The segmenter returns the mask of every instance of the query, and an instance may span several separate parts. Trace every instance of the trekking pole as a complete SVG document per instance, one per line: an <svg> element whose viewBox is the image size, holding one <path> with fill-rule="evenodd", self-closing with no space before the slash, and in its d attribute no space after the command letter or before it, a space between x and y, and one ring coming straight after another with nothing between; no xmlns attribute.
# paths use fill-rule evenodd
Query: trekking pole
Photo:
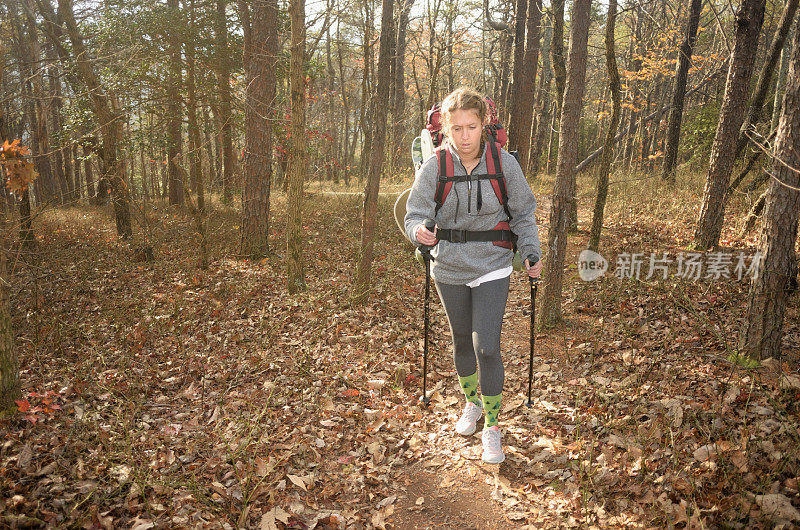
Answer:
<svg viewBox="0 0 800 530"><path fill-rule="evenodd" d="M425 286L424 313L424 340L423 363L423 393L421 399L421 404L423 408L427 408L429 404L430 400L427 395L427 371L429 343L429 336L428 332L429 328L430 292L430 273L432 257L430 253L432 247L424 245L420 247L425 263L425 271L426 275ZM424 224L426 229L433 232L435 226L433 222L429 221Z"/></svg>
<svg viewBox="0 0 800 530"><path fill-rule="evenodd" d="M528 277L530 285L531 304L530 327L530 343L529 366L528 396L527 407L532 407L532 401L531 397L532 391L533 363L533 359L535 347L535 301L538 288L539 278L535 279L529 276ZM534 266L529 260L529 265Z"/></svg>

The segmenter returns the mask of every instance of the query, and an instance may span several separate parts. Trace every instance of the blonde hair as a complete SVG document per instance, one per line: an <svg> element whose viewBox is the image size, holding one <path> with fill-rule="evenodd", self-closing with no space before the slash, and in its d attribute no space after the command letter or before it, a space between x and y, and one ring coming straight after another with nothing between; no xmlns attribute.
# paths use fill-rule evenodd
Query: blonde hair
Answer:
<svg viewBox="0 0 800 530"><path fill-rule="evenodd" d="M445 134L451 128L450 118L452 113L458 110L475 110L480 120L481 124L485 125L487 123L488 105L483 95L470 87L462 86L453 91L442 101L441 108L442 124Z"/></svg>

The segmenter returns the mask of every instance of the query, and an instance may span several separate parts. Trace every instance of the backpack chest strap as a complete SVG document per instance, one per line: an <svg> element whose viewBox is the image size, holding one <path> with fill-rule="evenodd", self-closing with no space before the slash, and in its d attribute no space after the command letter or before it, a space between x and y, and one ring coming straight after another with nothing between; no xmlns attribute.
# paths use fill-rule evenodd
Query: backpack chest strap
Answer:
<svg viewBox="0 0 800 530"><path fill-rule="evenodd" d="M488 140L485 144L485 154L487 170L487 174L471 175L463 175L455 176L454 171L454 163L452 155L445 144L436 149L436 154L439 165L439 172L434 199L435 203L435 216L442 206L452 188L454 182L460 182L472 180L489 180L494 192L508 217L509 222L512 219L508 205L508 196L505 178L502 168L500 149L497 143ZM480 200L480 187L479 189L479 202Z"/></svg>
<svg viewBox="0 0 800 530"><path fill-rule="evenodd" d="M505 179L503 173L499 173L495 174L480 174L460 175L454 176L440 175L437 181L446 183L451 182L464 182L469 181L490 180Z"/></svg>

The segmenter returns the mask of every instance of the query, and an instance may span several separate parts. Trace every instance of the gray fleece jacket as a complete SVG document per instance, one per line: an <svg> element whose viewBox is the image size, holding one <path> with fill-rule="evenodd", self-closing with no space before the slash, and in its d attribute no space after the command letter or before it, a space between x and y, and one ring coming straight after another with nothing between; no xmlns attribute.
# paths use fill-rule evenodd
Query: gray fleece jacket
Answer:
<svg viewBox="0 0 800 530"><path fill-rule="evenodd" d="M439 170L437 156L427 159L417 174L407 202L407 211L404 224L407 237L418 247L415 235L416 227L432 218L440 229L460 229L474 231L492 230L499 222L508 220L506 213L496 195L489 180L478 180L470 182L455 182L443 205L434 219L435 205L434 199ZM433 259L431 273L436 280L444 284L464 285L490 272L510 266L513 255L512 251L489 242L452 243L440 240L431 252ZM537 261L542 255L535 216L536 200L516 159L505 150L501 150L501 161L508 194L508 204L512 217L510 224L511 230L518 236L517 247L523 258L534 257ZM467 175L466 170L454 149L448 146L453 156L455 175ZM478 175L487 173L485 149L480 161L471 174ZM477 201L479 186L482 194L482 208L478 212Z"/></svg>

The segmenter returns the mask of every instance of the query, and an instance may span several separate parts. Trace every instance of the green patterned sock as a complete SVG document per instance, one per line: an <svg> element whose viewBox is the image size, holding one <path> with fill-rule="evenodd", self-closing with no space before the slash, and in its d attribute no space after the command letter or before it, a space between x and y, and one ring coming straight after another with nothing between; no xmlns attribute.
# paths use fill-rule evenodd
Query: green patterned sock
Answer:
<svg viewBox="0 0 800 530"><path fill-rule="evenodd" d="M482 406L481 399L477 392L478 380L477 370L474 374L464 377L458 376L460 385L465 395L467 400L478 406Z"/></svg>
<svg viewBox="0 0 800 530"><path fill-rule="evenodd" d="M484 428L488 428L498 424L498 415L501 407L502 393L495 396L489 396L483 395L482 398L485 415Z"/></svg>

